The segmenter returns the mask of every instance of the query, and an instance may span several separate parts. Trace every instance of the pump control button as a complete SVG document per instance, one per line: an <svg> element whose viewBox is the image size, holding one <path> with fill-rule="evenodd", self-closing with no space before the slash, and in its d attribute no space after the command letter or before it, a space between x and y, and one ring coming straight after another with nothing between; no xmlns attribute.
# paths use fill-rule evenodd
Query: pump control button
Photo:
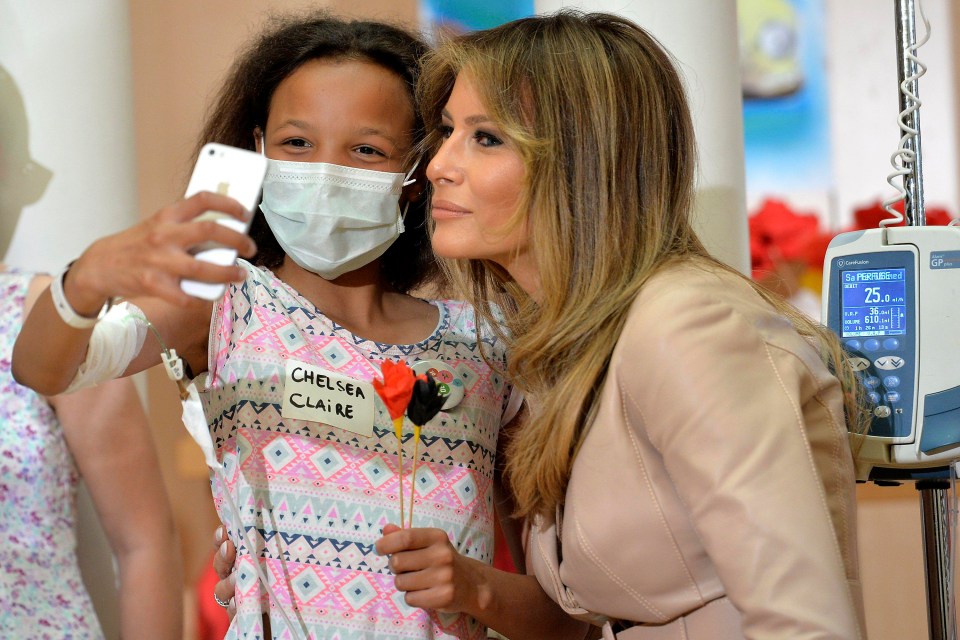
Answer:
<svg viewBox="0 0 960 640"><path fill-rule="evenodd" d="M880 380L878 377L870 375L865 377L863 382L866 387L870 389L876 388L880 384Z"/></svg>
<svg viewBox="0 0 960 640"><path fill-rule="evenodd" d="M891 415L891 411L889 407L884 405L879 406L875 407L873 412L876 417L881 418L886 418Z"/></svg>
<svg viewBox="0 0 960 640"><path fill-rule="evenodd" d="M901 381L899 377L894 375L884 377L883 382L885 387L890 388L895 388L899 386Z"/></svg>
<svg viewBox="0 0 960 640"><path fill-rule="evenodd" d="M899 340L896 338L888 338L883 341L883 347L885 350L892 351L897 350L900 346Z"/></svg>
<svg viewBox="0 0 960 640"><path fill-rule="evenodd" d="M851 339L844 342L845 346L852 351L859 351L862 345L860 340L855 339Z"/></svg>
<svg viewBox="0 0 960 640"><path fill-rule="evenodd" d="M886 400L891 403L895 403L900 400L900 396L899 392L895 391L888 391L885 395Z"/></svg>
<svg viewBox="0 0 960 640"><path fill-rule="evenodd" d="M899 369L905 365L905 361L903 358L895 356L880 356L874 363L877 369L888 370Z"/></svg>
<svg viewBox="0 0 960 640"><path fill-rule="evenodd" d="M863 341L864 350L869 351L877 351L880 347L880 341L874 338L870 338Z"/></svg>
<svg viewBox="0 0 960 640"><path fill-rule="evenodd" d="M847 359L848 365L852 371L862 371L870 367L871 363L869 359L860 357L851 357Z"/></svg>

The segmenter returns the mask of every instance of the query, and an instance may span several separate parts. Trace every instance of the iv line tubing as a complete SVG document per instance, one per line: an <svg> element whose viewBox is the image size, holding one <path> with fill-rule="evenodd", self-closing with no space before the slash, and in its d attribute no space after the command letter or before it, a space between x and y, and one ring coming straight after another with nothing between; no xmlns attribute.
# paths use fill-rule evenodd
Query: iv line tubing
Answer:
<svg viewBox="0 0 960 640"><path fill-rule="evenodd" d="M237 531L250 551L251 557L259 580L273 601L287 626L289 631L299 640L300 631L306 639L308 635L302 619L294 606L300 628L294 625L272 588L264 570L259 561L255 556L256 548L243 525L240 511L233 498L226 478L224 469L222 465L215 471L215 475L221 484L222 491L233 515L233 521L238 527ZM167 347L159 332L149 320L142 314L130 314L142 320L153 334L159 343L163 354L172 359L176 359L176 354ZM181 400L185 400L187 384L179 377L176 381L181 390Z"/></svg>

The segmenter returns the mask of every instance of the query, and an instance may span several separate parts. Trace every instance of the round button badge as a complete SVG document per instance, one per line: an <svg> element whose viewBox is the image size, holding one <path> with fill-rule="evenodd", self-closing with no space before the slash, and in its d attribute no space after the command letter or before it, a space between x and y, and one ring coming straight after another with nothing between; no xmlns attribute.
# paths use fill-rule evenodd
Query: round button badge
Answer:
<svg viewBox="0 0 960 640"><path fill-rule="evenodd" d="M465 392L463 383L449 365L439 360L424 360L416 363L411 367L414 373L418 375L428 373L435 379L439 386L440 395L447 397L441 410L448 410L458 405L463 399Z"/></svg>

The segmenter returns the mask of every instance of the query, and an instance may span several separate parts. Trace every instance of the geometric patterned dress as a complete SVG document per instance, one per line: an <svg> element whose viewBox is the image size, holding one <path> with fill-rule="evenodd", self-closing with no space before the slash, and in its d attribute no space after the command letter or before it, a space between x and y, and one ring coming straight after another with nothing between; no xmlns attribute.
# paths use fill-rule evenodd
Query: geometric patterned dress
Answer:
<svg viewBox="0 0 960 640"><path fill-rule="evenodd" d="M78 471L56 416L44 398L15 382L10 371L12 347L22 325L25 297L33 274L0 271L0 638L72 639L77 640L103 637L92 603L82 581L77 560L75 528Z"/></svg>
<svg viewBox="0 0 960 640"><path fill-rule="evenodd" d="M207 374L196 381L222 473L211 473L211 489L218 512L238 550L235 596L238 610L226 638L260 639L264 636L262 614L268 614L273 638L313 638L317 640L485 638L487 629L468 616L437 614L408 606L395 588L386 558L377 555L373 546L387 523L399 524L399 479L396 436L388 412L370 384L385 359L435 363L446 383L463 389L463 399L424 425L417 448L419 461L416 479L411 478L413 435L409 423L404 433L404 502L408 511L411 483L415 483L413 526L443 529L459 552L489 564L493 553L493 472L498 430L510 418L512 389L501 373L506 367L504 346L493 337L478 346L474 313L469 305L452 301L430 301L439 311L439 322L432 335L416 345L383 344L358 337L335 323L269 271L238 261L248 272L245 282L230 287L213 312ZM260 563L272 588L262 586L254 563ZM224 492L229 492L240 513L234 514Z"/></svg>

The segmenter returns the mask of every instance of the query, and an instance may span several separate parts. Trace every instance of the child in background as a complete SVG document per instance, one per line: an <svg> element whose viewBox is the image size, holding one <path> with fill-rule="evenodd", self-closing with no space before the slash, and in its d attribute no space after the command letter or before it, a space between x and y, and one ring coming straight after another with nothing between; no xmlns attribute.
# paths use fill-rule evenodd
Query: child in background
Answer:
<svg viewBox="0 0 960 640"><path fill-rule="evenodd" d="M0 637L61 638L103 638L103 633L78 565L76 528L78 483L83 479L117 562L121 633L124 637L165 640L179 640L182 636L182 575L175 543L173 518L148 423L132 380L117 380L70 395L44 397L16 383L11 376L10 361L13 345L24 319L50 277L0 267L0 503Z"/></svg>

